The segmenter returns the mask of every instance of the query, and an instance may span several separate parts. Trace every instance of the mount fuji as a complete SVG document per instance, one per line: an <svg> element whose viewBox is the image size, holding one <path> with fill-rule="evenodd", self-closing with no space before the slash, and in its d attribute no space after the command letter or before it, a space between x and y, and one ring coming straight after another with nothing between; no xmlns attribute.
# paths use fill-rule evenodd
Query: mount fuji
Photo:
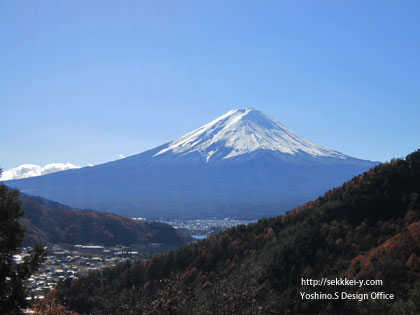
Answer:
<svg viewBox="0 0 420 315"><path fill-rule="evenodd" d="M281 124L254 109L231 110L209 123L171 142L145 152L122 159L95 166L69 170L41 176L4 182L9 186L15 187L29 194L37 195L64 203L77 208L89 208L131 216L153 218L163 217L172 218L196 218L210 216L253 216L260 217L280 214L299 204L317 197L329 189L340 185L344 182L378 164L374 162L355 158L317 144L300 136Z"/></svg>

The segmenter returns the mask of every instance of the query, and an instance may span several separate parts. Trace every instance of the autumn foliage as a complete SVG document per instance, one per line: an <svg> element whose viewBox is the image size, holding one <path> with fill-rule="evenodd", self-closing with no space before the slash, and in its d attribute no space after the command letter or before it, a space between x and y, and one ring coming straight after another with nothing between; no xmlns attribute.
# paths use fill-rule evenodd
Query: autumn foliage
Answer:
<svg viewBox="0 0 420 315"><path fill-rule="evenodd" d="M37 299L35 302L33 310L34 311L36 315L77 315L77 313L62 305L57 301L56 296L55 290L51 290L48 294L44 299Z"/></svg>

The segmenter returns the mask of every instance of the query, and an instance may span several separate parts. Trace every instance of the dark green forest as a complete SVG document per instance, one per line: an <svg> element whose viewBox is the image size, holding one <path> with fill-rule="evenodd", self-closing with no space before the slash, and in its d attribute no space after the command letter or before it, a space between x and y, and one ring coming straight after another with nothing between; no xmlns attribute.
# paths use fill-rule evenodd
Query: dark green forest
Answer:
<svg viewBox="0 0 420 315"><path fill-rule="evenodd" d="M420 314L420 151L416 151L403 159L397 159L379 165L339 187L329 191L319 198L294 209L283 216L263 219L254 224L236 227L212 236L205 240L184 246L144 261L127 262L110 269L94 272L77 280L66 280L57 287L57 296L61 302L80 313L103 314L379 314ZM395 294L395 300L376 300L368 299L360 302L353 300L302 300L300 292L334 293L336 290L351 293L385 292ZM345 277L352 279L383 279L383 285L358 287L352 286L339 287L333 286L313 287L301 285L301 279L319 279Z"/></svg>
<svg viewBox="0 0 420 315"><path fill-rule="evenodd" d="M21 203L18 197L20 193L16 190L12 190L0 183L0 314L23 314L22 310L31 305L26 298L28 295L27 280L37 269L45 259L47 252L42 246L38 244L18 263L14 260L14 255L20 253L20 248L24 239L25 229L19 222L23 214L21 207ZM0 168L0 177L3 171Z"/></svg>

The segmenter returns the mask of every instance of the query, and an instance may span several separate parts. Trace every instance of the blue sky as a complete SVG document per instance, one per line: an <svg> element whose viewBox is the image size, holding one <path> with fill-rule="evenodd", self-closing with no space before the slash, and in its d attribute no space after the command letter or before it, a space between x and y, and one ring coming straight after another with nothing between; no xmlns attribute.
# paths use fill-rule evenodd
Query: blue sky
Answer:
<svg viewBox="0 0 420 315"><path fill-rule="evenodd" d="M138 153L169 141L199 127L231 109L252 107L258 109L303 136L320 144L359 158L383 161L402 156L420 147L420 36L420 1L196 1L56 1L3 1L0 6L0 131L3 135L0 150L0 166L5 170L27 162L42 165L54 162L70 162L77 165L96 164Z"/></svg>

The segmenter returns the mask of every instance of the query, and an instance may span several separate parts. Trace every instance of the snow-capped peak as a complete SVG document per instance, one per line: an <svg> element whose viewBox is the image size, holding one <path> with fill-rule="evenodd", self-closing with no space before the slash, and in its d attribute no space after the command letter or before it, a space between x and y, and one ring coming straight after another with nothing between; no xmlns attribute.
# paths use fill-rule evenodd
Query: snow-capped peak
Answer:
<svg viewBox="0 0 420 315"><path fill-rule="evenodd" d="M232 110L207 124L169 143L167 147L158 152L155 156L161 155L168 152L179 154L188 154L194 152L201 153L207 162L214 157L226 159L258 150L269 150L294 155L298 153L305 153L315 157L332 157L346 159L345 155L336 151L321 146L298 135L286 127L265 115L261 112L251 108L248 109Z"/></svg>

